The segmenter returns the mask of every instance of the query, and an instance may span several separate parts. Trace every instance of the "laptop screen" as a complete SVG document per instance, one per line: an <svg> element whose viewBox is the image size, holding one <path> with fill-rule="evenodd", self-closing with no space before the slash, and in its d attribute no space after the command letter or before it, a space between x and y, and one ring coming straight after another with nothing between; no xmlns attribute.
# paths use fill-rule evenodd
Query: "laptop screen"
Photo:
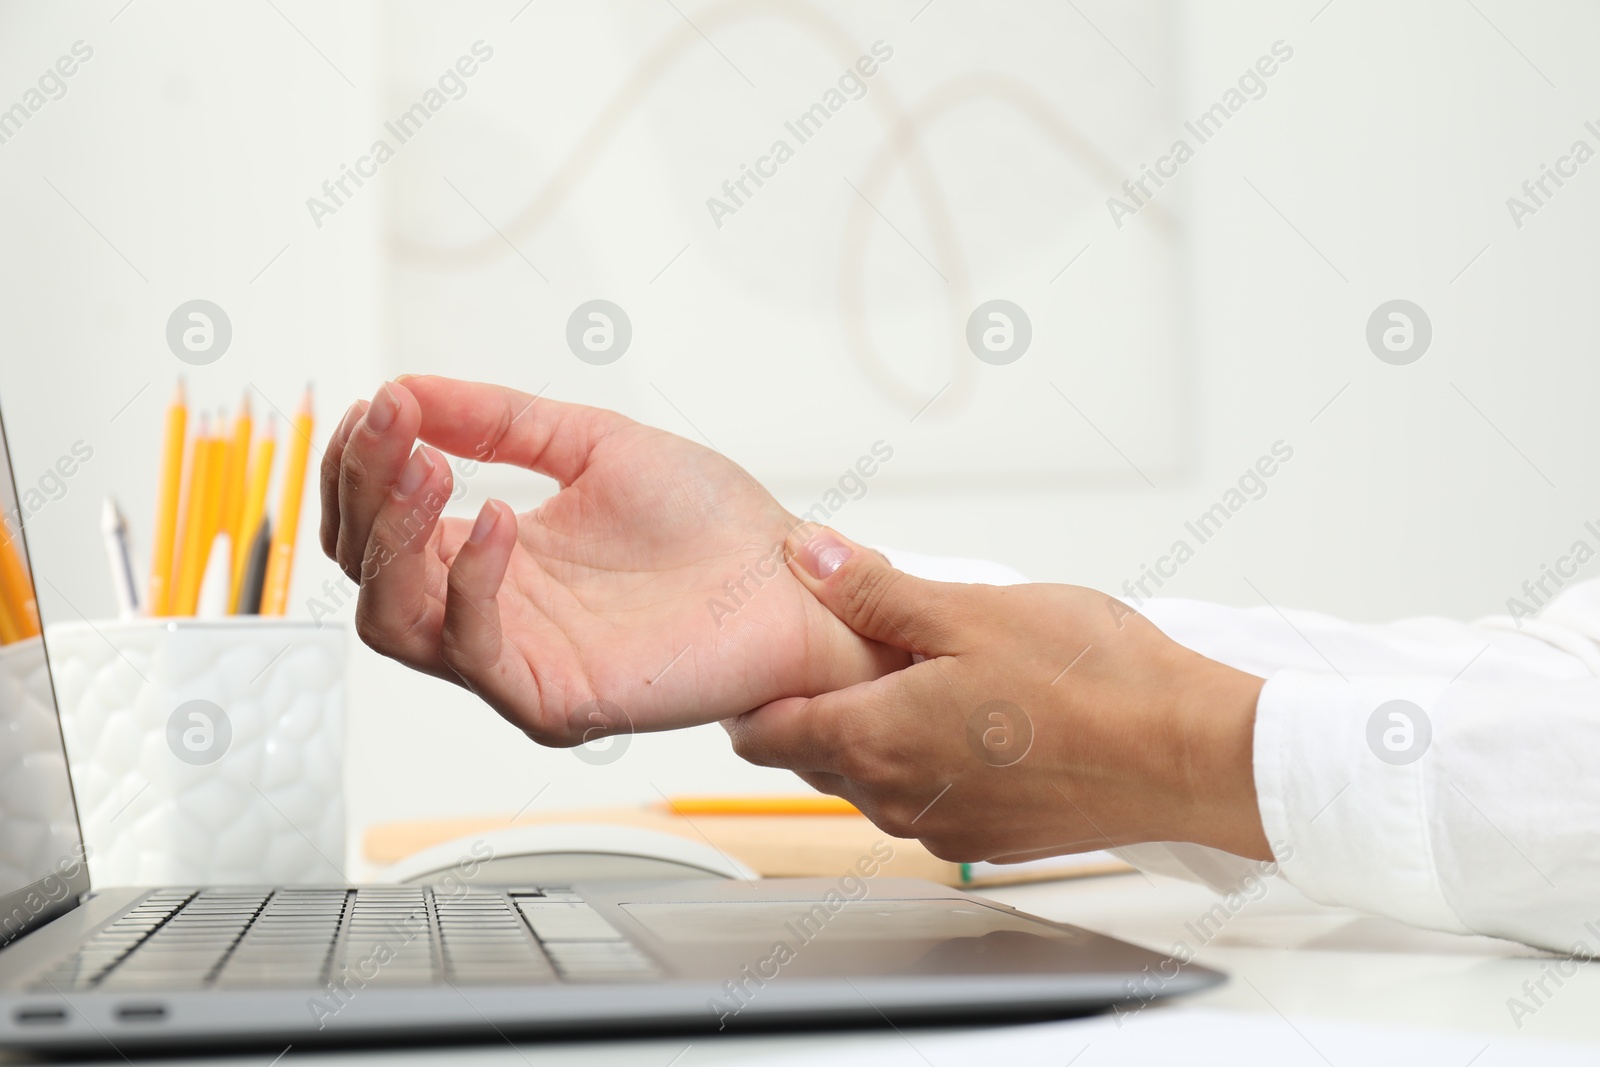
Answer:
<svg viewBox="0 0 1600 1067"><path fill-rule="evenodd" d="M88 872L50 675L38 618L24 528L4 426L0 421L0 459L4 460L5 476L0 479L0 615L0 946L72 908L88 887Z"/></svg>

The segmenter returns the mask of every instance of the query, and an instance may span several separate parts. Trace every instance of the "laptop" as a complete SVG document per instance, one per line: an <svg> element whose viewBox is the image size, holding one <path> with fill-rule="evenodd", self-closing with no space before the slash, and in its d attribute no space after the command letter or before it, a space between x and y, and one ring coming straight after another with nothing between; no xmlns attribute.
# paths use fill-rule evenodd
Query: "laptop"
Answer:
<svg viewBox="0 0 1600 1067"><path fill-rule="evenodd" d="M312 1044L654 1031L1033 1018L1081 1014L1206 987L1224 979L1216 972L931 882L875 876L887 846L833 879L641 880L562 885L439 884L92 887L56 709L17 698L0 671L0 1048L118 1051L142 1047ZM17 499L2 425L9 498Z"/></svg>

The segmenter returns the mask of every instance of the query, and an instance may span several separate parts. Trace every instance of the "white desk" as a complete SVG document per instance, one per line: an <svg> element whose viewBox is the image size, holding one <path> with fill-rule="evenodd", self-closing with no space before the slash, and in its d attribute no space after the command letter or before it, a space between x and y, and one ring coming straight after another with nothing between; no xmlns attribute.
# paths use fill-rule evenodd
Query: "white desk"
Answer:
<svg viewBox="0 0 1600 1067"><path fill-rule="evenodd" d="M1510 943L1416 931L1402 925L1311 904L1285 883L1274 883L1260 900L1244 906L1215 931L1195 960L1229 973L1233 981L1183 1002L1249 1013L1288 1027L1321 1019L1447 1030L1477 1035L1485 1046L1515 1035L1592 1042L1600 1063L1600 964L1586 965L1517 1029L1507 1009L1507 998L1521 995L1523 981L1538 978L1545 955ZM315 1053L294 1049L278 1063L284 1067L316 1062L429 1067L466 1063L512 1067L614 1067L684 1067L757 1062L800 1053L822 1064L844 1047L904 1051L907 1038L891 1030L722 1036L718 1035L611 1041L472 1045ZM1198 940L1190 928L1218 899L1203 887L1156 877L1133 874L990 891L987 895L1045 917L1068 921L1167 953L1180 938L1193 946ZM273 1054L173 1060L187 1067L218 1063L266 1067ZM917 1044L949 1031L918 1029L908 1033ZM106 1065L126 1062L108 1049ZM1077 1050L1065 1049L1058 1064ZM25 1061L0 1057L1 1064Z"/></svg>

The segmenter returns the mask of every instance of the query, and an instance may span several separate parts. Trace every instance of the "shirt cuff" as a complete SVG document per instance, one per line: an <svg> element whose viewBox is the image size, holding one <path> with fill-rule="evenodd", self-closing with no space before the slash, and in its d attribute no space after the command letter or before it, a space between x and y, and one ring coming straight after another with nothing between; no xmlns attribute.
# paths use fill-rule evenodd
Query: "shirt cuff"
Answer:
<svg viewBox="0 0 1600 1067"><path fill-rule="evenodd" d="M1384 747L1386 733L1397 746L1407 739L1408 722L1376 714L1380 706L1396 698L1431 708L1447 682L1412 678L1340 677L1286 669L1270 676L1259 696L1254 733L1254 773L1262 825L1282 874L1310 899L1392 917L1419 926L1459 933L1471 933L1447 902L1436 870L1426 802L1431 759L1403 762L1404 752ZM1426 745L1425 726L1410 722L1411 743Z"/></svg>

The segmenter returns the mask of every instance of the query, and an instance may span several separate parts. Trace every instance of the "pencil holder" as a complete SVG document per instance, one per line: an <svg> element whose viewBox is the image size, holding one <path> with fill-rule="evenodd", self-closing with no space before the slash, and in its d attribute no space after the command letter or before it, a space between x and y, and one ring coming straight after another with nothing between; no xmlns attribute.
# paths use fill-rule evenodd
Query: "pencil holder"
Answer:
<svg viewBox="0 0 1600 1067"><path fill-rule="evenodd" d="M345 829L342 781L346 639L343 627L253 616L212 620L174 619L60 623L45 629L61 714L63 734L95 885L336 883L344 881Z"/></svg>

